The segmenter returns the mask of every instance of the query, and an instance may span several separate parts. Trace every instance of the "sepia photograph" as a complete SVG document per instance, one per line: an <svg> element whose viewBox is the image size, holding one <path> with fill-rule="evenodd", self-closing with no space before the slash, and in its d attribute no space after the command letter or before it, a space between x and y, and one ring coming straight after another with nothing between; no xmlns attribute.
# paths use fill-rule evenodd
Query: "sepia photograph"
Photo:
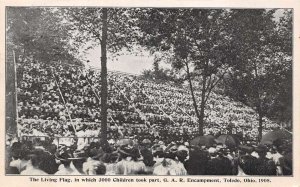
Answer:
<svg viewBox="0 0 300 187"><path fill-rule="evenodd" d="M5 175L22 176L86 176L90 175L115 176L231 176L237 177L254 176L294 177L293 158L293 48L294 8L268 8L146 7L56 6L5 6L5 135L3 143L5 147Z"/></svg>

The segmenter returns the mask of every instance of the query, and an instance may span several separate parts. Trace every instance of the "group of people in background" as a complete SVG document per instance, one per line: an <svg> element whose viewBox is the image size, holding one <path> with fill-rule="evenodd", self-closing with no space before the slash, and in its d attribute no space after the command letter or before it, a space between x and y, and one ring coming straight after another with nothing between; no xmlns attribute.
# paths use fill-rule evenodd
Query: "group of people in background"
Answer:
<svg viewBox="0 0 300 187"><path fill-rule="evenodd" d="M19 119L18 123L19 127L20 136L60 136L65 137L76 136L77 131L86 136L95 136L90 134L90 130L99 132L101 119L100 110L100 98L101 79L99 70L85 68L57 63L49 64L35 62L25 59L23 63L18 63L17 72L17 108ZM162 136L172 134L177 136L196 135L198 128L196 117L193 106L191 97L187 89L169 84L171 83L158 84L150 80L146 80L138 76L113 72L109 72L108 77L108 125L111 132L110 136L116 136L115 131L120 131L124 130L123 134L131 135L141 132L159 134ZM212 92L206 106L204 134L216 134L220 132L223 134L233 131L232 133L239 134L245 138L251 140L256 138L258 133L257 126L257 114L250 108L223 95L219 95ZM264 118L264 133L278 127L279 126L266 118ZM195 92L197 97L201 93Z"/></svg>

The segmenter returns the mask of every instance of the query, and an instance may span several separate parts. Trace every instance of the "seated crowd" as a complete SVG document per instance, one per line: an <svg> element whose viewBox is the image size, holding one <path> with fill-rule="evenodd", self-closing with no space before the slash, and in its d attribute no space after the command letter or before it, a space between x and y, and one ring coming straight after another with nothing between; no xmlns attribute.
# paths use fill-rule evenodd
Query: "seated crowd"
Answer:
<svg viewBox="0 0 300 187"><path fill-rule="evenodd" d="M20 129L22 129L20 135L31 135L35 136L42 135L48 136L52 135L67 136L72 136L77 135L75 131L80 129L83 131L92 129L99 132L101 119L100 110L100 98L101 79L99 70L91 69L87 69L77 66L64 65L59 63L49 64L27 61L26 60L22 63L18 63L17 73L18 87L18 112ZM108 77L108 104L109 126L125 129L129 132L138 131L147 131L160 134L166 133L175 134L196 134L198 128L190 94L187 89L176 87L168 83L162 84L158 84L133 75L115 72L109 72ZM211 134L224 133L228 132L228 125L237 134L242 134L243 137L250 140L256 138L258 133L257 128L258 124L257 120L257 114L250 108L225 96L216 94L212 92L211 96L208 100L205 112L205 134ZM270 131L278 126L266 118L264 120L264 132ZM200 93L196 92L198 99Z"/></svg>

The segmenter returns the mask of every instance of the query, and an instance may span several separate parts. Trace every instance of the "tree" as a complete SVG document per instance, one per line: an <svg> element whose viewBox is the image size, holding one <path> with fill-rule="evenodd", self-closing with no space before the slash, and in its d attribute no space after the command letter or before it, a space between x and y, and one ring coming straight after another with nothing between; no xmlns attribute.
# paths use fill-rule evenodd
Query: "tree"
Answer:
<svg viewBox="0 0 300 187"><path fill-rule="evenodd" d="M178 71L177 71L172 68L168 68L160 67L160 62L166 57L163 55L155 55L153 64L153 68L149 70L144 70L142 74L142 76L143 78L152 80L156 82L157 83L163 83L167 82L172 83L178 87L181 87L184 81L182 77L178 74Z"/></svg>
<svg viewBox="0 0 300 187"><path fill-rule="evenodd" d="M284 9L283 15L276 24L275 31L276 37L274 37L274 45L277 46L276 49L270 59L270 64L267 71L267 79L269 80L268 87L272 97L271 103L267 115L270 118L277 121L279 123L289 124L292 120L292 82L292 51L293 44L292 35L293 37L292 10L290 9Z"/></svg>
<svg viewBox="0 0 300 187"><path fill-rule="evenodd" d="M117 56L119 52L125 49L131 51L135 43L135 37L138 33L138 29L135 25L135 21L131 14L131 10L124 8L70 8L66 9L62 9L62 13L67 20L71 23L75 42L78 48L81 45L88 45L88 48L92 48L96 46L101 46L101 119L101 132L100 136L103 142L107 139L107 96L108 98L107 89L107 53L110 53L112 57Z"/></svg>
<svg viewBox="0 0 300 187"><path fill-rule="evenodd" d="M6 99L6 106L7 124L6 122L7 131L11 133L17 133L17 128L16 121L18 113L16 107L17 103L16 92L17 82L21 80L22 76L22 71L16 73L16 63L22 63L26 59L30 59L34 61L38 61L43 63L47 63L51 61L63 61L65 60L71 63L77 62L73 55L73 49L69 43L70 35L68 32L68 25L63 23L61 17L57 16L55 10L50 8L38 8L16 7L8 7L6 10L6 18L7 16L6 25L6 69L6 81L6 90L7 94Z"/></svg>
<svg viewBox="0 0 300 187"><path fill-rule="evenodd" d="M291 53L291 41L290 39L286 41L286 45L280 45L284 40L281 39L292 36L288 34L281 38L278 34L278 28L273 16L276 9L268 10L257 9L255 10L241 10L237 9L232 11L232 16L230 20L230 26L232 35L235 37L231 45L231 50L228 55L234 56L234 70L231 75L229 89L228 87L227 94L253 107L258 113L258 140L262 138L263 120L264 116L269 116L278 95L276 88L283 86L276 85L276 84L290 81L290 78L284 78L284 74L288 73L291 67L289 64L292 61L288 60L288 53ZM282 67L280 71L278 71L278 67ZM284 50L289 52L285 54Z"/></svg>
<svg viewBox="0 0 300 187"><path fill-rule="evenodd" d="M77 62L74 56L74 48L70 45L69 41L71 37L69 30L68 24L64 23L62 18L56 15L56 9L46 8L35 8L13 7L9 7L7 10L7 40L10 45L12 45L13 50L15 50L17 57L22 60L25 58L31 58L38 61L47 63L51 61L67 61L71 63Z"/></svg>
<svg viewBox="0 0 300 187"><path fill-rule="evenodd" d="M205 112L205 106L209 98L212 91L224 76L229 68L228 63L230 63L230 57L226 56L226 52L231 38L226 31L226 18L230 15L230 11L223 9L141 9L139 14L140 18L140 27L143 34L140 41L141 44L147 46L153 51L168 51L170 55L170 61L175 69L180 70L185 70L185 79L188 81L192 99L199 126L199 134L203 135ZM193 84L196 80L200 86L196 88L200 90L200 108L198 105L197 95L195 94L195 87Z"/></svg>

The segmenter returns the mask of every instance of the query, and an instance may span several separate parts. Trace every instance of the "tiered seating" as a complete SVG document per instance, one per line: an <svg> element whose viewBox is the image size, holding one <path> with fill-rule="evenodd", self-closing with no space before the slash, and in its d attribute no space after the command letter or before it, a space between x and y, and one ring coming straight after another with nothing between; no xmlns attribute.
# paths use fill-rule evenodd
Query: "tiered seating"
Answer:
<svg viewBox="0 0 300 187"><path fill-rule="evenodd" d="M100 101L101 79L99 70L67 65L56 63L51 64L27 62L18 65L17 73L18 75L18 111L21 134L71 136L75 135L74 128L81 136L95 136L98 135L90 132L100 132ZM115 72L108 72L108 118L110 137L125 136L129 136L137 134L143 134L162 137L170 136L191 138L197 133L197 123L191 97L187 89L175 87L168 83L162 84L155 83L137 76ZM241 133L250 138L255 138L257 135L258 117L254 110L225 96L212 93L210 98L207 103L205 114L205 134L227 133L228 124L232 126L235 133ZM266 118L264 119L265 127L264 131L268 131L278 126ZM197 98L200 98L200 93L196 92ZM36 123L40 125L32 125Z"/></svg>

